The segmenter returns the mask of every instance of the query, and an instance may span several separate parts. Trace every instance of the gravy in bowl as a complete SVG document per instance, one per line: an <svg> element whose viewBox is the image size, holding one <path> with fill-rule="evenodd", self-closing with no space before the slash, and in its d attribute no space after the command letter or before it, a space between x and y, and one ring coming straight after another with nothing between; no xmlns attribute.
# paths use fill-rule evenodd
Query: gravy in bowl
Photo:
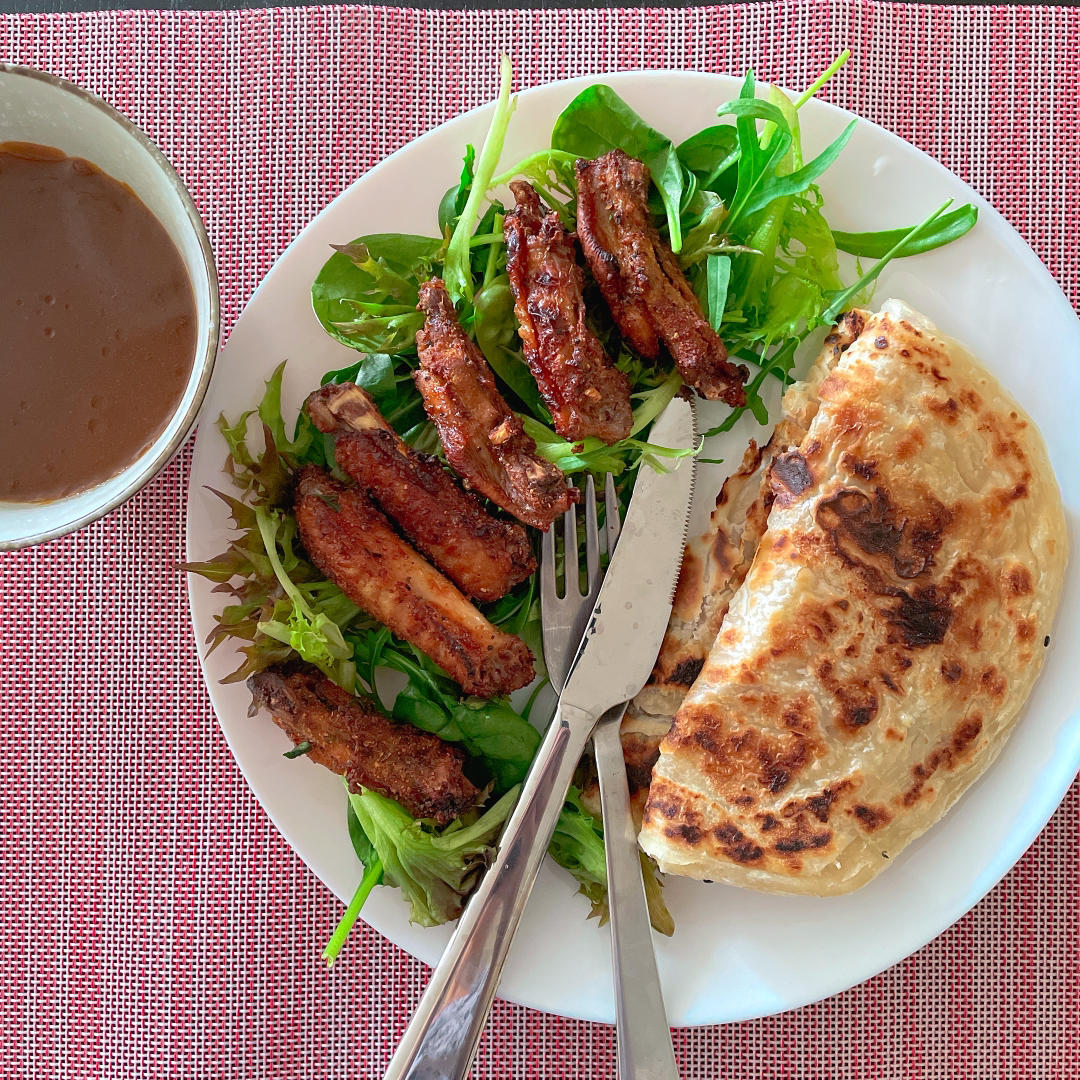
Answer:
<svg viewBox="0 0 1080 1080"><path fill-rule="evenodd" d="M85 491L115 475L136 460L164 429L185 392L195 359L197 319L193 289L180 255L164 227L130 189L88 161L33 143L0 142L0 319L4 340L0 349L0 501L37 503Z"/></svg>

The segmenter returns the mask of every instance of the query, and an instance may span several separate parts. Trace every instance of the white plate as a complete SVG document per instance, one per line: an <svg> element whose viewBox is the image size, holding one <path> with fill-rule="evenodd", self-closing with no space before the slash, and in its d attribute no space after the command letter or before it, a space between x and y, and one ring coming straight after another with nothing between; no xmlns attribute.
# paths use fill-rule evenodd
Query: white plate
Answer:
<svg viewBox="0 0 1080 1080"><path fill-rule="evenodd" d="M1064 599L1045 671L1002 757L945 820L905 851L888 871L854 895L824 900L780 897L670 878L665 894L678 926L672 940L658 939L657 953L670 1019L676 1026L726 1022L788 1010L838 992L890 966L934 938L980 900L1018 859L1053 813L1080 765L1080 687L1070 660L1080 654L1080 473L1080 431L1074 408L1080 397L1080 324L1052 279L1029 247L983 199L925 154L865 120L822 184L830 223L847 231L912 225L947 197L978 204L981 216L975 231L951 247L892 265L882 277L877 297L902 297L972 348L1032 414L1047 439L1070 519L1072 552ZM352 362L353 353L324 334L310 310L309 285L336 243L372 232L435 233L437 201L459 175L463 146L483 140L490 112L488 107L453 120L396 153L361 178L308 226L269 273L237 324L216 372L204 415L236 415L259 398L261 382L280 359L287 358L284 407L294 411L324 371ZM344 903L351 897L360 874L346 831L344 798L339 780L313 762L284 760L287 741L264 716L247 718L247 689L218 682L238 661L224 648L202 659L209 692L237 762L275 824L312 870ZM505 999L568 1016L611 1022L614 1016L608 933L586 918L587 905L566 873L549 863L541 873L499 989ZM715 107L739 92L736 79L702 74L648 72L603 76L649 122L678 140L715 121ZM203 485L222 486L223 441L209 422L200 430L191 477L188 523L189 558L204 559L224 549L228 532L224 509ZM520 95L503 161L505 166L545 144L555 116L593 77L540 87ZM435 963L450 931L412 927L397 891L375 889L362 914L375 929L425 962ZM815 99L801 113L808 158L841 131L850 115ZM191 579L194 629L201 643L221 600L204 580ZM736 463L754 424L732 432L721 455Z"/></svg>

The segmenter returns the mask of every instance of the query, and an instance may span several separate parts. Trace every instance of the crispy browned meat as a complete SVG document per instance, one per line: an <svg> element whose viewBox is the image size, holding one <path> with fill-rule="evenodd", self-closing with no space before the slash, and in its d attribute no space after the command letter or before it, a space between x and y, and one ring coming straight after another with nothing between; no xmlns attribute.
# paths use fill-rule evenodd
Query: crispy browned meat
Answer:
<svg viewBox="0 0 1080 1080"><path fill-rule="evenodd" d="M309 396L305 407L320 431L335 434L335 456L339 465L371 496L417 548L468 595L482 602L496 601L536 569L536 561L527 534L519 524L490 516L475 495L464 492L452 475L435 458L415 452L390 428L367 391L351 383L326 386Z"/></svg>
<svg viewBox="0 0 1080 1080"><path fill-rule="evenodd" d="M486 697L504 694L528 684L534 675L533 658L528 646L519 638L496 629L455 586L410 547L364 493L357 488L345 487L320 469L308 465L301 472L296 490L295 510L301 539L313 562L358 606L433 659L468 693Z"/></svg>
<svg viewBox="0 0 1080 1080"><path fill-rule="evenodd" d="M632 421L629 380L610 361L599 341L586 324L583 294L584 274L577 262L574 236L562 227L557 212L546 213L534 188L524 180L511 183L517 207L505 216L504 229L507 247L507 266L525 357L541 392L551 411L557 433L574 442L592 435L610 444L629 435Z"/></svg>
<svg viewBox="0 0 1080 1080"><path fill-rule="evenodd" d="M463 774L464 753L458 748L407 723L395 722L383 714L371 699L346 692L308 664L293 664L270 668L251 677L247 682L253 698L252 711L263 706L294 743L311 743L308 757L348 780L351 791L366 787L398 802L417 818L432 819L442 826L461 816L476 803L480 792Z"/></svg>
<svg viewBox="0 0 1080 1080"><path fill-rule="evenodd" d="M704 317L697 300L671 250L651 223L648 210L649 169L617 148L592 161L579 160L576 165L578 185L577 229L585 257L627 342L645 358L657 359L661 343L667 348L684 380L706 398L721 399L733 406L745 404L744 370L729 363L723 343Z"/></svg>
<svg viewBox="0 0 1080 1080"><path fill-rule="evenodd" d="M444 283L436 278L421 285L419 306L426 316L424 328L416 337L421 367L413 374L427 412L437 428L448 460L467 484L522 521L544 531L578 498L576 489L568 488L562 471L535 454L535 443L499 392L483 354L462 329Z"/></svg>

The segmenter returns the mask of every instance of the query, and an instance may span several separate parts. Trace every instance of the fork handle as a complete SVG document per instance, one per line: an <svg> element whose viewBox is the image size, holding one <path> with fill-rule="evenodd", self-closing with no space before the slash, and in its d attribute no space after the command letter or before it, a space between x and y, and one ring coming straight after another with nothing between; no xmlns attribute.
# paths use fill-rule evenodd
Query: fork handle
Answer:
<svg viewBox="0 0 1080 1080"><path fill-rule="evenodd" d="M559 816L575 769L591 734L595 717L561 702L531 767L518 802L504 830L496 856L474 895L468 902L384 1076L386 1080L463 1080L469 1071L512 940Z"/></svg>
<svg viewBox="0 0 1080 1080"><path fill-rule="evenodd" d="M615 970L618 1080L678 1080L679 1076L659 980L636 835L630 808L625 762L619 732L625 705L617 709L617 718L608 712L592 734L603 810L613 966Z"/></svg>

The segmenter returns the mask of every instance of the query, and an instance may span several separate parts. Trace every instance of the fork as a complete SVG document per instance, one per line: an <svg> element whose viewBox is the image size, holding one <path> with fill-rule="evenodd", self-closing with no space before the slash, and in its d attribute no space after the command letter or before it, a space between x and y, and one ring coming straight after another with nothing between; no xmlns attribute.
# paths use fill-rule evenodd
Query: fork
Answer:
<svg viewBox="0 0 1080 1080"><path fill-rule="evenodd" d="M613 966L615 978L618 1080L679 1080L657 970L619 731L628 702L606 712L597 724L593 736L603 815ZM561 598L558 593L554 527L542 539L540 587L544 659L553 688L560 694L602 582L595 484L592 475L587 476L584 502L586 589L581 592L576 508L571 507L564 516L564 589ZM605 545L609 559L618 540L621 524L613 477L605 475Z"/></svg>

